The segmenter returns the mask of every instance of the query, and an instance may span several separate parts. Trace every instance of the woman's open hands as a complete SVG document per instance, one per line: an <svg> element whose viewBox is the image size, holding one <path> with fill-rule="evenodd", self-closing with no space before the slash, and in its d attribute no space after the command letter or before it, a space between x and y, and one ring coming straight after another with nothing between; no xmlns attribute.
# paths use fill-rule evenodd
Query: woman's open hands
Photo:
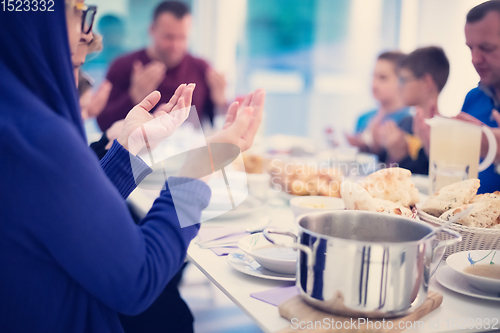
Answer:
<svg viewBox="0 0 500 333"><path fill-rule="evenodd" d="M265 92L263 89L259 89L247 95L241 105L237 102L233 102L229 107L227 112L226 119L223 129L219 131L207 138L207 143L229 143L238 146L241 152L248 150L252 145L256 134L261 122L265 100Z"/></svg>
<svg viewBox="0 0 500 333"><path fill-rule="evenodd" d="M152 115L149 111L159 102L161 95L158 91L152 92L130 111L127 115L124 122L122 131L116 140L133 155L137 155L143 148L152 148L163 139L171 136L175 131L186 119L189 114L195 84L182 84L178 88L168 103L161 105Z"/></svg>
<svg viewBox="0 0 500 333"><path fill-rule="evenodd" d="M222 129L206 139L208 145L208 149L195 149L189 152L183 167L179 172L178 176L198 179L207 182L213 172L225 166L228 161L232 161L237 157L239 153L248 150L252 145L256 134L261 123L265 98L265 90L259 89L247 96L241 105L237 102L232 103L228 110L225 123Z"/></svg>

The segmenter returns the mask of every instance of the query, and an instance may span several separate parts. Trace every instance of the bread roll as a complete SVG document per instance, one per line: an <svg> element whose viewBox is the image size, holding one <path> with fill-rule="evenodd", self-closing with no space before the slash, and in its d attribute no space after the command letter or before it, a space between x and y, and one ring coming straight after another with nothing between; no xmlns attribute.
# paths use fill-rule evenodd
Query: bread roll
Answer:
<svg viewBox="0 0 500 333"><path fill-rule="evenodd" d="M264 172L264 161L262 157L257 155L255 155L243 154L243 159L245 170L247 173L252 174L260 174Z"/></svg>

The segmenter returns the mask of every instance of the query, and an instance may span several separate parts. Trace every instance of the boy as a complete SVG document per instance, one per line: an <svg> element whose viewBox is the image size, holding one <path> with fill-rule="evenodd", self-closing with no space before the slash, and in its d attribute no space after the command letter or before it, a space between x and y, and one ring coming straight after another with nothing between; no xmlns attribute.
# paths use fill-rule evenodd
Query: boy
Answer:
<svg viewBox="0 0 500 333"><path fill-rule="evenodd" d="M393 51L381 53L378 57L374 69L372 85L372 91L374 99L379 101L379 108L366 113L359 117L356 128L356 135L345 135L351 145L359 147L363 151L367 151L379 155L379 160L384 162L387 154L383 150L380 143L381 136L380 125L388 120L392 120L397 123L409 116L411 111L405 105L401 97L398 85L397 65L406 55L400 52Z"/></svg>
<svg viewBox="0 0 500 333"><path fill-rule="evenodd" d="M384 134L381 139L381 145L387 151L389 162L398 163L400 167L408 169L415 173L428 174L429 134L431 128L423 121L438 114L438 97L446 83L449 75L449 62L442 48L432 46L417 49L403 59L399 66L399 76L401 95L405 104L409 106L414 106L416 113L414 117L407 117L397 125L393 122L389 121L381 126Z"/></svg>

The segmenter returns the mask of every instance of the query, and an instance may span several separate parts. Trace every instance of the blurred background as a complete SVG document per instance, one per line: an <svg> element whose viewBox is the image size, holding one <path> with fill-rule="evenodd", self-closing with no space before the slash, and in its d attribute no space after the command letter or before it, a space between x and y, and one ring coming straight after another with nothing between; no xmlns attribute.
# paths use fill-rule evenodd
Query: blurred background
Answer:
<svg viewBox="0 0 500 333"><path fill-rule="evenodd" d="M459 112L467 91L477 85L479 79L470 61L470 52L465 44L464 25L467 11L482 1L478 0L243 0L184 0L192 8L193 24L189 50L196 56L206 59L217 70L225 74L228 84L227 96L231 100L259 87L265 88L268 94L263 130L265 135L284 134L323 139L325 128L330 127L342 132L352 132L358 115L376 106L371 94L371 77L376 55L383 51L397 49L408 53L420 46L435 45L443 47L450 61L451 67L450 77L440 99L440 110L446 115L453 115ZM123 53L145 47L149 43L148 30L154 8L160 0L96 0L88 2L98 5L95 29L104 36L104 50L85 65L84 69L99 83L105 75L110 62Z"/></svg>

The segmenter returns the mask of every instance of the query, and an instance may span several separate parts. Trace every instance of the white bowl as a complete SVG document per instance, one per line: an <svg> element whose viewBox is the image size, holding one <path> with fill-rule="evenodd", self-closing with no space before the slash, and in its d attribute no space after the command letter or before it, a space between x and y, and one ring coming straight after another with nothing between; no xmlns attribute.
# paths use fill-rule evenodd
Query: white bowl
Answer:
<svg viewBox="0 0 500 333"><path fill-rule="evenodd" d="M324 211L329 210L340 210L345 209L345 205L343 199L339 198L320 196L300 196L302 197L297 197L290 200L290 205L295 217L304 214L314 212ZM322 206L320 207L313 207L312 205Z"/></svg>
<svg viewBox="0 0 500 333"><path fill-rule="evenodd" d="M245 236L238 243L238 247L243 251L252 257L262 266L267 269L278 273L294 275L296 271L297 255L297 251L290 248L279 247L271 243L264 237L262 233L256 233L256 234ZM289 237L277 235L272 235L278 241L289 242L291 241Z"/></svg>
<svg viewBox="0 0 500 333"><path fill-rule="evenodd" d="M491 262L496 265L500 265L500 251L490 250L473 250L469 251L464 251L453 254L446 259L446 264L466 279L467 283L480 290L495 294L500 294L500 279L497 279L482 277L464 272L464 269L474 264L475 265L490 265Z"/></svg>

